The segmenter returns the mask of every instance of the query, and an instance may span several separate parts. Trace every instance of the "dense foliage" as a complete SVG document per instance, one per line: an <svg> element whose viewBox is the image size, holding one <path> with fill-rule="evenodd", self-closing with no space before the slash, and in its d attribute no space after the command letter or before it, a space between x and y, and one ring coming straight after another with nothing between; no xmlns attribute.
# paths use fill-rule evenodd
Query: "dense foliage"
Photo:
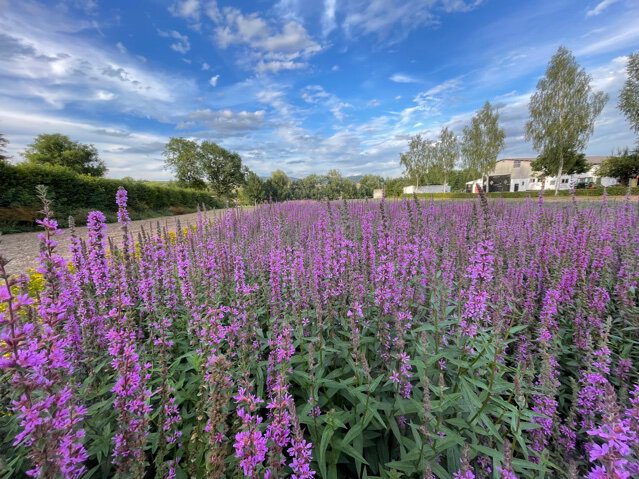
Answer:
<svg viewBox="0 0 639 479"><path fill-rule="evenodd" d="M599 116L608 99L608 95L602 91L593 91L591 85L591 77L577 62L573 54L566 48L561 46L550 60L545 75L538 81L537 88L530 100L529 107L530 117L525 126L525 137L539 154L546 159L545 167L551 170L553 175L560 178L565 171L564 154L569 153L572 159L585 149L594 130L595 119ZM559 181L555 185L555 195L559 190Z"/></svg>
<svg viewBox="0 0 639 479"><path fill-rule="evenodd" d="M40 206L35 191L36 185L42 184L48 187L49 193L55 203L58 218L65 224L68 216L74 216L77 224L84 224L88 212L94 209L102 210L110 221L115 221L116 208L112 200L119 186L124 185L129 192L131 211L131 215L134 219L195 211L198 205L206 205L207 209L220 206L219 201L206 193L187 189L157 185L139 181L98 178L78 174L66 168L25 164L12 165L0 162L0 231L28 230L36 227L35 222Z"/></svg>
<svg viewBox="0 0 639 479"><path fill-rule="evenodd" d="M357 199L372 198L374 189L383 188L386 183L396 180L388 180L376 175L364 175L357 180L353 178L344 177L338 170L332 169L325 175L312 174L300 179L292 179L281 170L274 171L269 178L263 180L253 172L248 172L245 183L239 191L239 199L245 204L252 204L266 202L276 202L307 199L320 200ZM399 190L388 192L386 196L401 196L402 192L400 187Z"/></svg>
<svg viewBox="0 0 639 479"><path fill-rule="evenodd" d="M567 150L562 153L563 163L562 172L566 175L579 174L588 172L591 166L588 163L585 154ZM557 165L559 162L559 154L551 149L541 153L531 164L532 170L540 173L544 176L554 176L557 172ZM607 175L602 175L600 171L598 176L609 176Z"/></svg>
<svg viewBox="0 0 639 479"><path fill-rule="evenodd" d="M628 185L630 180L639 177L639 147L638 147L631 151L627 149L620 152L616 155L609 158L603 162L598 173L602 176L607 176L619 179L622 184Z"/></svg>
<svg viewBox="0 0 639 479"><path fill-rule="evenodd" d="M2 134L0 132L0 163L6 163L9 159L10 158L6 152L6 148L9 142L7 138Z"/></svg>
<svg viewBox="0 0 639 479"><path fill-rule="evenodd" d="M461 152L465 168L474 173L475 177L486 175L495 168L497 158L499 154L503 149L505 145L505 131L499 124L500 112L487 101L483 106L471 119L470 124L464 127L461 143Z"/></svg>
<svg viewBox="0 0 639 479"><path fill-rule="evenodd" d="M96 148L92 145L83 144L72 140L67 135L57 134L39 134L22 154L27 162L35 165L56 166L66 167L77 173L91 176L102 177L107 171L104 161L100 159Z"/></svg>
<svg viewBox="0 0 639 479"><path fill-rule="evenodd" d="M229 151L213 142L205 141L199 143L193 140L173 137L165 146L164 153L166 167L175 173L178 183L183 186L201 189L208 188L217 196L221 198L228 198L234 196L237 188L244 184L247 172L243 165L239 154Z"/></svg>
<svg viewBox="0 0 639 479"><path fill-rule="evenodd" d="M41 266L44 284L38 295L28 292L26 280L1 275L6 259L0 260L2 402L0 460L7 478L28 474L39 477L140 477L445 478L625 478L639 475L639 372L636 366L639 359L639 214L635 203L544 205L543 200L515 202L289 202L230 212L177 231L152 231L135 238L127 233L126 191L118 191L120 230L110 232L115 238L108 252L103 214L90 212L88 240L73 239L71 269L55 250L56 220L43 219Z"/></svg>
<svg viewBox="0 0 639 479"><path fill-rule="evenodd" d="M625 116L634 131L639 135L639 52L635 52L629 55L626 69L627 77L620 92L618 104L619 108Z"/></svg>

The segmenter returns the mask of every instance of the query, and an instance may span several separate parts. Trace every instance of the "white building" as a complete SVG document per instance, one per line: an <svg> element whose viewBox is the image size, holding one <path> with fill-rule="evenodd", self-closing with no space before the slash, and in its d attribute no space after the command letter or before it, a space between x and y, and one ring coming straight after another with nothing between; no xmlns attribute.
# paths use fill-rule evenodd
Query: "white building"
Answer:
<svg viewBox="0 0 639 479"><path fill-rule="evenodd" d="M535 158L508 158L497 161L495 169L484 180L486 191L494 192L539 191L542 186L542 179L539 174L532 171L531 165ZM614 185L618 183L617 179L605 177L601 178L597 175L597 171L604 160L609 157L603 156L587 156L586 160L591 167L586 173L567 175L561 175L559 189L564 190L570 189L571 185L585 187L599 183L605 187ZM466 192L478 193L479 187L482 183L482 179L478 179L466 183ZM557 179L551 175L544 179L544 190L554 190Z"/></svg>
<svg viewBox="0 0 639 479"><path fill-rule="evenodd" d="M446 184L444 185L428 185L417 187L413 185L403 187L403 195L422 194L445 193L450 192L450 186Z"/></svg>

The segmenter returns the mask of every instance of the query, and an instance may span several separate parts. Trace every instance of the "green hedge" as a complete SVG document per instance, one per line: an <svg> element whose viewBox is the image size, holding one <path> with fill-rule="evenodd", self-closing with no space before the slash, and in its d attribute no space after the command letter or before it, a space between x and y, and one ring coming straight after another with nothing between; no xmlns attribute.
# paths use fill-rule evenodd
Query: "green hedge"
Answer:
<svg viewBox="0 0 639 479"><path fill-rule="evenodd" d="M128 190L130 213L133 220L162 215L177 214L195 211L198 205L205 205L208 209L221 207L221 202L206 192L182 188L156 185L139 181L99 178L76 174L67 168L24 164L14 165L0 163L0 231L7 232L33 229L35 216L40 208L35 189L36 185L41 184L47 186L55 214L63 226L69 216L74 216L78 225L85 224L87 212L98 209L106 214L108 220L114 220L117 209L115 202L115 194L120 185Z"/></svg>
<svg viewBox="0 0 639 479"><path fill-rule="evenodd" d="M455 199L476 198L478 194L459 192L446 193L418 194L417 197L431 199L431 198L440 199ZM537 198L539 191L521 191L519 192L497 192L487 193L488 198L525 198L530 197ZM594 188L590 189L579 189L575 190L576 196L583 196L594 197L603 195L604 188ZM620 186L606 188L606 191L609 196L625 196L629 188ZM544 194L547 198L554 196L554 190L546 190ZM559 190L559 196L570 196L569 190ZM635 195L639 194L639 187L631 188L631 194ZM404 195L404 197L410 197L413 195Z"/></svg>

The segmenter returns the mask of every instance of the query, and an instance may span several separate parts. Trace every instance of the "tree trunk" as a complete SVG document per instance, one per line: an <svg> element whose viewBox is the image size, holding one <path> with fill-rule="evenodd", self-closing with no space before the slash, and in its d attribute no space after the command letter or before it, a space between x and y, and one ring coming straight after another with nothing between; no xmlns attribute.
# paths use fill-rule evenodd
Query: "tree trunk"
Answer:
<svg viewBox="0 0 639 479"><path fill-rule="evenodd" d="M559 187L561 181L561 177L563 172L564 161L563 156L563 151L560 150L560 160L558 173L555 184L555 196L557 196L558 195Z"/></svg>

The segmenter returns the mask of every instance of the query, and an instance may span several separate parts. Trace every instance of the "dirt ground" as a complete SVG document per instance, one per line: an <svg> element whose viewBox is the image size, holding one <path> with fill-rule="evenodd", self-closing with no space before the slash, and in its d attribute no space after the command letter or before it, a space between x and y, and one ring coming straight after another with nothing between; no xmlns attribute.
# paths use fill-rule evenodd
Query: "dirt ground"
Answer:
<svg viewBox="0 0 639 479"><path fill-rule="evenodd" d="M38 232L28 232L0 236L0 255L10 260L6 270L11 274L23 272L30 268L36 267L39 253L39 241L37 237ZM134 221L130 225L130 230L134 235L143 228L147 231L155 230L158 221L162 227L166 225L169 230L175 230L177 219L183 227L191 224L195 224L197 219L197 213ZM63 233L55 238L59 244L57 249L58 253L67 258L69 257L69 246L70 230L62 229ZM118 237L121 233L117 224L108 224L108 232L110 236ZM86 239L87 227L76 227L76 234ZM221 210L215 210L205 213L209 217L219 214Z"/></svg>

